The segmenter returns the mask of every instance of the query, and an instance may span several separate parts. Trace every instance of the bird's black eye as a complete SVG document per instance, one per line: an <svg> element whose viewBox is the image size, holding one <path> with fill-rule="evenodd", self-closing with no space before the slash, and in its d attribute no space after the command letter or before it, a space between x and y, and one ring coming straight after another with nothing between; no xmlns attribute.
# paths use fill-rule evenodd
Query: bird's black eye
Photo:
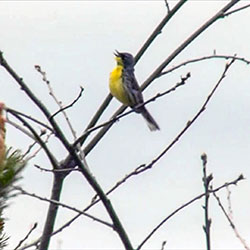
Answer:
<svg viewBox="0 0 250 250"><path fill-rule="evenodd" d="M127 55L123 55L122 58L124 61L127 61L128 58Z"/></svg>

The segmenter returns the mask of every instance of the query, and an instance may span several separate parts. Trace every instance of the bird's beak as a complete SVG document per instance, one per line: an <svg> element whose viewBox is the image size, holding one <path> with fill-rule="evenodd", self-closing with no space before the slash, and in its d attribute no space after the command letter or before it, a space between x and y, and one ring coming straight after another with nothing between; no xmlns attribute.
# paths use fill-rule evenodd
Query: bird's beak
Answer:
<svg viewBox="0 0 250 250"><path fill-rule="evenodd" d="M116 50L115 49L114 56L115 54L115 59L117 63L117 65L123 65L122 56L121 58L121 53Z"/></svg>
<svg viewBox="0 0 250 250"><path fill-rule="evenodd" d="M120 57L120 51L119 53L116 49L114 53L114 54L116 57Z"/></svg>

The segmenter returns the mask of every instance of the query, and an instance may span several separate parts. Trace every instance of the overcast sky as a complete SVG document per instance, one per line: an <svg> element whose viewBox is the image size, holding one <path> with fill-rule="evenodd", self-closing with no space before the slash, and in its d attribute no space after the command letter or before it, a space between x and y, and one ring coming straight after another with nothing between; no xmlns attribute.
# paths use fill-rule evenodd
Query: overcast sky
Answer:
<svg viewBox="0 0 250 250"><path fill-rule="evenodd" d="M136 54L156 26L167 13L164 1L51 1L0 1L0 49L9 63L53 113L58 108L50 96L46 86L33 66L39 64L46 73L56 94L65 105L75 99L80 90L80 86L84 87L83 96L68 114L79 137L91 118L109 92L108 85L109 73L115 65L113 51L118 50ZM250 99L250 67L242 62L235 62L228 72L226 77L208 105L206 110L184 135L176 145L149 171L128 181L115 193L109 196L135 248L158 223L175 209L195 196L203 192L201 154L206 151L208 158L208 172L212 172L214 177L213 187L235 179L242 173L247 178L237 186L230 188L235 223L242 237L249 241L250 223L249 217L250 207L250 167L250 115L249 111ZM176 136L186 124L198 111L224 70L226 61L222 59L212 59L183 67L154 81L144 93L145 100L173 86L190 71L191 77L186 84L170 94L148 105L148 108L162 129L158 132L151 133L142 118L134 113L116 122L103 139L87 157L90 168L102 187L107 190L123 177L141 164L147 164L161 152ZM165 58L210 17L225 5L227 1L188 1L157 38L137 64L135 73L139 83L143 82ZM171 64L169 68L184 61L213 54L234 55L250 60L250 8L216 22L180 54ZM145 249L160 249L163 241L167 241L166 249L205 249L205 239L203 230L204 218L201 200L182 211L166 223L145 245ZM50 249L118 249L123 247L115 232L87 218L83 217L52 239ZM38 227L30 237L30 241L40 236L43 228L48 204L29 197L14 198L5 215L8 219L6 226L7 234L11 236L10 242L10 250L24 237L34 223L38 221ZM44 120L36 107L26 96L6 72L0 68L0 100L10 107ZM212 230L211 237L213 249L243 249L213 197L211 197L211 206ZM51 175L35 168L34 163L46 168L51 168L44 154L40 153L36 158L30 161L20 183L25 190L44 196L49 197L52 180ZM62 201L80 209L87 206L94 193L80 174L73 173L66 179L62 195ZM26 150L32 141L7 124L7 145ZM62 225L76 213L60 208L56 228ZM58 160L63 160L67 153L54 139L50 145ZM112 100L101 121L108 119L120 105L117 100ZM89 212L108 221L108 216L101 205L97 205ZM72 142L72 135L61 116L58 120L68 137ZM227 191L218 192L226 208L227 206ZM250 1L243 1L235 7L246 5ZM175 5L176 1L170 1L171 8Z"/></svg>

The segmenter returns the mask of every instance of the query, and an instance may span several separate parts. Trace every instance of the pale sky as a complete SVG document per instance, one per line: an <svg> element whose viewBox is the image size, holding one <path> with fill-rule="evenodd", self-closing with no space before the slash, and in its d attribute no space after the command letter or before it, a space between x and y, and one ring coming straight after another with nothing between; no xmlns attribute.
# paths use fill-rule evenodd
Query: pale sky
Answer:
<svg viewBox="0 0 250 250"><path fill-rule="evenodd" d="M136 54L145 41L167 12L164 1L53 1L0 1L0 49L9 63L53 114L58 108L48 93L47 87L33 66L39 64L47 75L59 99L66 105L76 98L81 86L85 87L83 97L67 112L79 137L91 118L109 92L108 85L109 73L115 65L113 53L116 49ZM249 112L250 98L250 68L244 62L235 62L204 112L179 141L151 170L139 176L132 178L113 194L110 198L135 248L157 224L179 206L203 192L201 154L206 151L208 158L208 172L214 175L213 187L235 179L242 173L247 178L236 187L230 187L235 224L242 237L247 240L249 246L250 222L249 218L250 206L250 172L249 168L250 158L250 116ZM140 116L133 113L117 122L88 156L87 160L92 172L105 191L139 165L150 163L176 136L186 124L196 114L223 72L226 61L222 59L213 59L188 65L154 81L144 93L145 100L173 86L190 71L191 76L186 85L146 106L162 128L159 132L151 133ZM143 82L163 60L209 18L225 5L227 1L188 1L164 29L137 64L135 73L139 83ZM218 55L235 55L250 60L250 32L249 27L250 9L246 9L216 22L188 47L170 64L168 68L190 59L211 55L215 49ZM204 218L202 206L205 200L200 200L183 210L171 219L145 244L144 249L160 249L163 241L167 240L166 249L205 249ZM50 249L124 249L115 232L85 217L81 218L51 240ZM31 228L34 222L38 222L38 227L29 238L28 243L41 235L47 211L48 204L27 196L20 196L13 200L5 214L8 219L6 223L6 233L11 236L8 249L15 247ZM38 110L6 72L1 67L0 74L0 100L10 107L44 120ZM210 214L212 220L211 237L213 249L243 249L213 197L211 197ZM33 166L37 164L45 168L50 168L44 153L40 153L36 158L30 161L19 184L26 190L44 197L49 197L52 180L51 173L42 172ZM79 209L86 208L94 194L80 173L72 173L65 181L61 201ZM26 151L32 141L7 124L7 145ZM76 213L60 207L56 225L57 229ZM63 160L67 152L53 139L50 145L58 160ZM100 121L106 121L121 105L113 99ZM108 216L101 205L97 205L89 213L108 221ZM58 120L68 137L72 142L72 135L61 116ZM218 193L227 209L226 190ZM250 1L243 1L235 7L246 5ZM176 2L170 0L171 8Z"/></svg>

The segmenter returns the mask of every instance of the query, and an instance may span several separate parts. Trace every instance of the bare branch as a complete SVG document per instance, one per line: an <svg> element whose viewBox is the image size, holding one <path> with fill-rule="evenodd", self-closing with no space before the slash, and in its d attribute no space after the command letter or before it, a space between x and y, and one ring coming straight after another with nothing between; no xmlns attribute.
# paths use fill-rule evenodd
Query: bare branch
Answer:
<svg viewBox="0 0 250 250"><path fill-rule="evenodd" d="M14 249L15 250L17 250L28 238L33 231L34 231L38 224L36 223L35 222L32 228L31 228L27 234L18 244Z"/></svg>
<svg viewBox="0 0 250 250"><path fill-rule="evenodd" d="M118 233L126 249L132 249L132 246L128 238L126 233L121 224L110 202L105 195L102 189L89 172L79 157L76 152L76 148L71 145L70 144L64 135L54 119L54 118L43 104L33 93L18 75L14 71L7 63L3 56L0 52L0 63L17 82L21 88L33 101L40 109L44 114L52 126L56 136L57 136L68 151L71 158L76 164L89 183L96 192L101 199L113 222L114 228ZM91 150L107 131L103 130L91 141L95 143L93 143L89 150L86 154ZM103 109L100 109L97 113L101 115L105 109L105 106L111 100L110 94L106 103L106 104L102 105ZM227 7L222 9L226 11L236 3L239 2L235 0L226 5ZM53 221L50 227L50 233L47 229L47 236L50 237L53 229L53 225L55 217L54 215ZM183 47L183 45L179 52L175 54L175 56L169 59L170 61L182 51L192 40ZM148 80L141 89L146 88L150 83L153 78ZM41 244L39 249L48 249L48 244L43 245ZM95 116L95 119L91 119L91 124L96 123L99 117ZM207 27L213 23L216 19L222 17L223 12L218 15L215 20L210 23ZM58 200L59 200L61 188L57 193ZM139 53L138 52L137 60L140 58ZM87 137L87 133L85 138L82 142L82 144ZM64 179L61 179L61 186ZM154 77L158 77L157 73ZM52 218L47 217L48 220ZM184 3L186 1L179 1L182 2ZM165 63L165 67L166 65L169 63ZM196 37L194 35L193 39ZM158 73L162 71L160 70ZM200 32L197 36L201 33Z"/></svg>
<svg viewBox="0 0 250 250"><path fill-rule="evenodd" d="M200 114L200 113L204 111L207 104L214 92L217 87L218 83L220 83L224 77L223 75L226 73L225 71L224 71L221 78L218 82L213 90L207 98L206 102L204 104L200 110L191 121L191 122L188 122L186 126L177 136L174 140L167 148L169 148L170 149L178 140L182 135L188 128L191 124L192 121L194 122ZM117 184L106 193L106 195L110 194L112 192L117 188L123 183L133 176L137 175L145 171L150 169L152 166L149 164L148 166L144 165L142 165L136 168L135 171L132 172L123 178L121 181L117 182ZM65 228L69 226L72 222L76 220L79 216L77 215L68 222L58 229L51 234L52 235L54 235L60 232ZM97 200L84 209L84 211L86 211L95 204L100 201L98 198ZM37 244L40 240L41 239L37 239L33 244ZM228 70L228 67L226 65L226 71ZM231 63L230 66L232 63L231 61Z"/></svg>
<svg viewBox="0 0 250 250"><path fill-rule="evenodd" d="M16 186L12 186L13 188L14 189L20 191L21 194L30 196L38 199L44 201L63 207L78 213L79 215L83 215L94 220L95 221L100 222L100 223L112 228L113 228L113 225L107 222L89 214L82 211L78 209L68 205L64 203L62 203L56 200L49 199L42 197L39 196L33 193L28 192L21 188Z"/></svg>
<svg viewBox="0 0 250 250"><path fill-rule="evenodd" d="M127 175L122 179L115 184L106 194L107 195L108 195L117 189L120 185L124 183L131 177L140 173L140 168L144 167L142 166L138 166L134 171ZM50 236L55 235L62 231L66 228L70 226L78 217L79 219L80 214L79 214L75 216L70 220L53 232ZM83 209L83 212L85 212L87 211L96 204L102 200L96 198L99 196L96 196L92 198L92 202L87 207ZM29 244L27 248L32 246L36 245L40 242L41 238L40 238L33 242L34 243ZM22 248L25 249L27 249L26 248Z"/></svg>
<svg viewBox="0 0 250 250"><path fill-rule="evenodd" d="M169 3L168 5L168 0L164 0L167 10L167 11L169 15L170 10Z"/></svg>
<svg viewBox="0 0 250 250"><path fill-rule="evenodd" d="M49 246L51 235L53 231L59 206L57 204L53 203L49 203L49 207L46 218L43 230L42 235L39 242L39 246L37 249L43 250L47 250ZM65 175L61 174L63 173L53 174L53 181L50 199L54 201L59 201L61 193Z"/></svg>
<svg viewBox="0 0 250 250"><path fill-rule="evenodd" d="M206 168L207 164L207 156L204 152L201 157L203 165L203 177L202 179L205 191L205 204L203 207L205 214L205 226L203 226L203 230L204 230L206 236L206 240L207 250L210 250L211 248L210 232L211 224L212 221L211 220L209 217L208 213L209 199L209 187L210 183L212 180L213 179L212 174L211 174L207 176L207 172Z"/></svg>
<svg viewBox="0 0 250 250"><path fill-rule="evenodd" d="M16 112L11 111L11 114L17 118L19 120L30 130L33 135L35 139L40 145L43 149L48 157L53 167L56 169L58 168L58 163L56 159L52 153L50 151L47 146L43 141L41 138L29 123L23 119L20 115L15 113Z"/></svg>
<svg viewBox="0 0 250 250"><path fill-rule="evenodd" d="M108 125L112 124L117 121L131 113L135 112L132 108L131 110L116 116L105 122L101 124L91 128L85 131L77 140L74 144L74 145L77 143L81 143L85 137L87 133L89 134L98 129ZM157 99L166 95L174 91L179 87L184 85L188 79L189 77L190 79L191 75L190 73L187 73L185 77L181 77L181 81L171 88L161 93L159 93L154 96L143 103L140 104L135 107L138 108L139 108L157 100Z"/></svg>
<svg viewBox="0 0 250 250"><path fill-rule="evenodd" d="M84 90L84 89L81 85L80 87L80 91L78 95L75 100L73 100L70 104L63 107L60 108L62 109L60 109L51 116L52 117L56 116L57 114L73 106L81 97ZM69 120L68 118L67 116L67 120Z"/></svg>
<svg viewBox="0 0 250 250"><path fill-rule="evenodd" d="M161 159L178 141L183 135L197 119L205 110L207 105L212 97L224 78L225 78L226 74L230 67L234 62L234 58L230 63L227 63L223 72L220 78L214 87L211 92L206 99L204 103L195 116L189 121L187 123L183 130L179 133L171 143L150 163L142 168L141 168L140 172L143 172L153 167L153 165Z"/></svg>
<svg viewBox="0 0 250 250"><path fill-rule="evenodd" d="M149 37L138 52L135 57L135 62L139 62L138 61L149 47L151 44L160 33L163 28L170 20L174 15L182 6L188 0L180 0L175 6L162 20ZM112 95L108 93L108 95L103 102L89 123L85 131L95 126L101 116L109 104L112 99ZM126 108L122 107L112 116L113 118L123 112ZM85 134L85 138L82 138L81 144L83 144L87 138L89 134ZM110 125L106 130L105 132L112 126ZM99 138L94 139L97 141L98 139Z"/></svg>
<svg viewBox="0 0 250 250"><path fill-rule="evenodd" d="M46 107L35 95L23 80L12 68L7 62L3 56L3 54L0 50L0 64L13 78L21 88L26 94L34 103L41 111L45 116L48 120L52 126L55 134L63 143L64 146L69 144L67 140L57 123L52 117L51 119L51 115L49 111Z"/></svg>
<svg viewBox="0 0 250 250"><path fill-rule="evenodd" d="M22 126L21 126L18 124L12 121L7 117L6 122L7 123L11 125L17 129L30 138L35 141L36 141L36 140L32 133L31 133Z"/></svg>
<svg viewBox="0 0 250 250"><path fill-rule="evenodd" d="M177 213L194 202L200 199L206 195L206 193L202 193L191 200L187 202L175 210L169 215L160 222L148 235L140 244L137 248L137 250L140 250L142 247L162 225L164 225L166 221L167 221ZM214 189L209 189L209 193L213 193L217 192L222 189L227 187L228 186L233 185L237 185L239 181L243 180L244 179L243 175L240 175L238 178L230 182L228 182Z"/></svg>
<svg viewBox="0 0 250 250"><path fill-rule="evenodd" d="M90 181L94 178L85 170L81 162L76 153L74 148L72 148L61 129L53 117L51 119L51 114L47 108L36 96L28 86L23 80L12 68L7 62L3 56L3 52L0 52L0 65L14 78L17 83L26 94L34 103L41 111L48 120L53 128L56 137L60 140L63 145L68 151L70 155L79 166L85 174L87 179L92 187L98 191L102 191L96 183ZM50 204L48 213L46 221L43 232L43 236L39 246L40 249L44 250L48 249L51 234L53 231L55 220L57 213L57 205ZM51 198L59 201L60 197L63 180L66 175L54 175L54 179ZM52 155L48 150L46 146L42 141L37 135L35 131L29 125L26 121L19 116L17 118L26 124L39 142L43 147L49 158L54 168L57 168L57 163ZM107 210L109 209L106 198L101 193L100 197L103 197L102 201L106 202L106 206ZM118 235L124 235L125 232L121 230L121 233ZM128 239L125 236L124 239Z"/></svg>
<svg viewBox="0 0 250 250"><path fill-rule="evenodd" d="M40 170L45 172L56 173L66 172L79 171L79 169L77 168L71 168L55 169L49 169L38 166L40 165L34 164L35 167Z"/></svg>
<svg viewBox="0 0 250 250"><path fill-rule="evenodd" d="M143 164L138 167L132 172L116 183L115 186L110 189L106 194L107 195L114 191L115 190L122 184L132 177L139 174L152 168L153 164L155 164L157 160L158 158L158 160L174 145L185 132L191 125L199 116L205 109L208 103L215 91L218 87L222 80L224 78L227 71L233 62L233 60L232 59L231 63L227 64L224 71L222 75L215 86L212 91L207 98L203 105L198 112L191 121L188 122L184 128L176 137L167 147L158 157L149 164L147 165ZM53 233L53 235L59 232L65 228L69 224L70 224L77 219L77 216L73 217L70 221L60 228ZM88 210L91 206L100 201L98 198L97 200L87 207L84 211ZM96 199L96 197L93 198Z"/></svg>
<svg viewBox="0 0 250 250"><path fill-rule="evenodd" d="M214 193L213 194L217 201L219 206L221 209L223 213L227 219L236 236L240 241L243 246L246 250L250 250L250 248L247 244L245 240L242 238L237 229L235 225L230 217L227 213L218 196Z"/></svg>
<svg viewBox="0 0 250 250"><path fill-rule="evenodd" d="M228 3L219 11L211 18L192 34L175 50L169 55L170 56L164 60L154 71L141 86L141 90L143 90L149 86L160 74L169 63L175 58L190 44L202 33L215 22L224 16L222 15L237 3L240 1L238 0L232 0ZM84 152L86 156L96 145L111 127L113 125L109 124L101 129L85 148ZM115 113L112 117L113 118L122 113L126 108L127 107L121 106ZM144 48L142 48L138 53L136 57L137 61L140 57L140 52L144 53ZM84 142L87 137L85 137L83 141ZM144 47L147 48L147 46Z"/></svg>
<svg viewBox="0 0 250 250"><path fill-rule="evenodd" d="M167 13L167 14L158 25L146 41L138 52L135 57L135 62L137 62L149 47L158 35L161 34L162 30L171 19L177 12L187 1L188 0L180 0L171 11Z"/></svg>
<svg viewBox="0 0 250 250"><path fill-rule="evenodd" d="M248 4L244 6L231 11L225 13L224 16L225 17L240 11L250 7L250 4Z"/></svg>
<svg viewBox="0 0 250 250"><path fill-rule="evenodd" d="M35 65L35 69L43 76L43 79L42 79L46 84L49 90L49 93L52 97L59 107L60 109L52 115L50 116L50 120L53 120L56 115L60 113L62 113L69 127L75 141L77 139L75 130L74 129L65 110L73 106L81 97L84 89L82 88L84 87L80 87L80 92L75 100L73 100L73 102L66 106L63 106L61 101L57 98L51 85L49 80L47 78L45 70L44 72L39 65ZM80 153L79 155L81 160L84 164L84 165L88 170L90 172L87 162L85 158L85 154L84 153L81 149L80 144L76 144L76 147ZM64 145L68 144L64 139ZM64 171L65 173L68 172L69 174L69 171Z"/></svg>
<svg viewBox="0 0 250 250"><path fill-rule="evenodd" d="M46 72L44 71L42 71L41 66L37 65L34 66L37 71L37 72L41 74L43 78L42 79L46 84L49 90L49 93L52 97L56 103L58 105L60 109L54 114L50 116L50 119L53 119L58 113L62 112L67 123L69 127L74 138L75 140L76 138L76 133L65 111L68 108L74 105L75 102L81 97L83 90L82 86L81 89L81 90L79 95L76 100L75 100L69 105L65 107L63 107L62 102L57 98L51 85L49 80L47 79Z"/></svg>
<svg viewBox="0 0 250 250"><path fill-rule="evenodd" d="M42 149L42 147L41 146L31 154L32 155L27 156L30 152L30 151L38 142L35 141L32 145L29 146L28 150L24 153L23 157L27 160L29 160L35 157ZM49 140L50 136L51 138L52 133L50 133L50 135L49 133L45 139L44 138L44 143L47 144ZM41 131L40 136L44 135L43 134L43 131Z"/></svg>
<svg viewBox="0 0 250 250"><path fill-rule="evenodd" d="M233 219L233 213L232 209L231 198L230 199L231 195L231 192L229 188L230 187L225 188L227 189L227 195L228 209L228 214L230 219Z"/></svg>
<svg viewBox="0 0 250 250"><path fill-rule="evenodd" d="M51 127L44 123L34 118L19 111L6 107L6 109L5 107L7 113L12 113L10 114L14 113L20 115L18 116L22 116L38 124L39 125L40 125L46 129L47 129L53 133L54 133L53 129Z"/></svg>
<svg viewBox="0 0 250 250"><path fill-rule="evenodd" d="M34 147L37 143L37 141L35 141L29 145L28 148L24 154L23 152L23 158L25 158L31 151L33 147L34 149ZM41 137L46 134L46 130L41 130L39 136L40 134L40 138Z"/></svg>
<svg viewBox="0 0 250 250"><path fill-rule="evenodd" d="M162 244L161 250L164 250L165 246L167 242L168 241L163 241Z"/></svg>
<svg viewBox="0 0 250 250"><path fill-rule="evenodd" d="M218 55L214 54L210 56L206 56L198 58L191 59L179 64L180 65L174 66L170 69L167 70L160 73L160 76L162 76L166 74L168 74L174 71L179 68L180 68L189 64L198 62L211 59L223 59L227 60L230 59L234 59L236 61L241 61L247 64L250 64L250 60L248 60L242 57L239 57L235 55L234 56L228 55Z"/></svg>

